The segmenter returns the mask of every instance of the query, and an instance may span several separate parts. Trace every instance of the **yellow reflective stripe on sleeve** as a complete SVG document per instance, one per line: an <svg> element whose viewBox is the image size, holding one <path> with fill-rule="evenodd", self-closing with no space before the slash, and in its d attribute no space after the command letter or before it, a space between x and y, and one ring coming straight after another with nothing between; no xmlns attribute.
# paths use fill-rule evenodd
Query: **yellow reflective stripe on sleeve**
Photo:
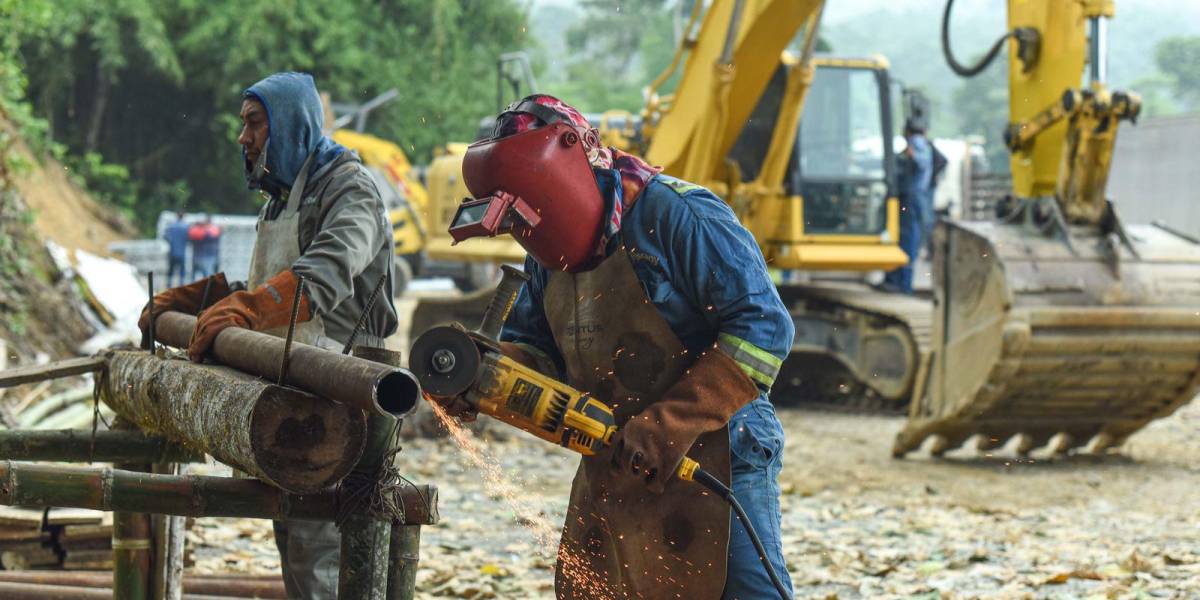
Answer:
<svg viewBox="0 0 1200 600"><path fill-rule="evenodd" d="M769 388L777 377L783 361L766 351L746 341L727 333L721 333L718 337L718 344L719 348L733 358L752 380L762 384Z"/></svg>

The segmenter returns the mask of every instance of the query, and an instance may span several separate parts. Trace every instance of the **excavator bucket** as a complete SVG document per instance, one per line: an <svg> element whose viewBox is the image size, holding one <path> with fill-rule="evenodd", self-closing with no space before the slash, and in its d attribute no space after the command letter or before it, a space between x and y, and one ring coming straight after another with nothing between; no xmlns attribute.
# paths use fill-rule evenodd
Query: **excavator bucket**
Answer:
<svg viewBox="0 0 1200 600"><path fill-rule="evenodd" d="M1093 453L1117 446L1152 420L1169 415L1196 395L1200 386L1200 242L1159 225L1117 226L1111 235L1101 235L1095 227L1050 226L1051 235L1032 232L1029 225L992 222L939 223L934 235L934 315L930 369L919 396L911 403L908 424L896 437L893 454L901 457L932 437L930 451L937 456L979 434L977 448L987 450L1001 446L1014 436L1021 436L1016 449L1023 454L1054 441L1053 451L1063 452L1092 442Z"/></svg>

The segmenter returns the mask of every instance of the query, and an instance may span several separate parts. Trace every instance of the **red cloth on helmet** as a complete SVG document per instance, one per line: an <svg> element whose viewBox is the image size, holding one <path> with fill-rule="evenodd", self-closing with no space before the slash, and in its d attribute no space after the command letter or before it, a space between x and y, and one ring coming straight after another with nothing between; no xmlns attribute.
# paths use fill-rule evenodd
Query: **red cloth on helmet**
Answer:
<svg viewBox="0 0 1200 600"><path fill-rule="evenodd" d="M585 138L585 149L592 167L606 169L617 169L621 176L623 197L622 211L631 207L642 190L655 175L662 171L661 167L651 166L639 157L614 148L591 143ZM569 121L572 125L591 130L591 125L580 111L558 98L544 94L537 94L527 98L554 111ZM501 122L497 124L497 137L505 137L530 130L543 125L536 116L526 113L512 113L504 116Z"/></svg>

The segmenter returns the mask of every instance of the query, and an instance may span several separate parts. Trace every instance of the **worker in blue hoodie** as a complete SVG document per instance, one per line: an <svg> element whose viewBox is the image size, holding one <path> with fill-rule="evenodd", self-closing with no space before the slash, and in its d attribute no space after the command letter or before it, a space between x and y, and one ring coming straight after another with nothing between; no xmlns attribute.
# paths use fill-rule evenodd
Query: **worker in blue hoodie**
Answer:
<svg viewBox="0 0 1200 600"><path fill-rule="evenodd" d="M559 550L555 595L561 599L619 598L760 599L780 596L748 534L723 499L673 475L686 453L729 487L748 515L782 587L791 590L782 551L779 477L785 435L767 395L793 342L794 325L772 282L759 246L725 203L705 187L667 176L636 156L603 145L597 133L578 110L552 95L536 94L514 103L498 116L492 136L469 147L463 161L463 181L476 199L463 204L503 216L450 228L455 239L510 234L529 252L524 268L529 275L500 334L502 353L530 367L586 391L612 407L619 428L609 448L581 460L573 485ZM455 416L473 418L471 406L461 398L433 398Z"/></svg>
<svg viewBox="0 0 1200 600"><path fill-rule="evenodd" d="M285 336L296 290L304 282L295 334L296 341L341 350L365 309L365 326L355 338L356 343L382 347L384 338L395 332L398 322L393 300L393 241L380 193L357 155L322 134L323 109L311 75L291 72L272 74L244 91L240 114L244 126L237 140L243 149L244 171L250 188L261 190L268 200L259 213L256 242L247 282L228 282L221 273L190 285L170 289L154 298L155 311L176 310L199 315L188 352L197 362L205 357L218 333L228 327L238 327ZM334 524L308 521L275 522L275 535L289 598L321 599L336 598L340 540ZM375 303L367 301L379 284L383 287ZM147 330L149 313L143 313L142 329Z"/></svg>

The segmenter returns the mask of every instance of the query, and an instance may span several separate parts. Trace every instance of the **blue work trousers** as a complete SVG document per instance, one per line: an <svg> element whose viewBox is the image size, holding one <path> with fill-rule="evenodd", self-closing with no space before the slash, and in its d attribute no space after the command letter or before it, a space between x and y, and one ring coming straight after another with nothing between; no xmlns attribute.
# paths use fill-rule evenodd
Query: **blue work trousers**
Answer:
<svg viewBox="0 0 1200 600"><path fill-rule="evenodd" d="M167 286L170 287L183 285L188 282L187 278L186 261L184 256L169 256L168 263Z"/></svg>
<svg viewBox="0 0 1200 600"><path fill-rule="evenodd" d="M761 396L734 414L729 423L732 467L732 489L736 498L746 512L767 552L775 571L790 591L791 583L783 557L781 534L780 488L778 479L782 466L784 432L771 404L765 397ZM731 522L727 577L722 600L753 600L778 598L779 594L773 585L746 531L736 516L731 513Z"/></svg>
<svg viewBox="0 0 1200 600"><path fill-rule="evenodd" d="M200 257L193 259L192 272L192 281L211 276L215 274L217 269L217 257Z"/></svg>
<svg viewBox="0 0 1200 600"><path fill-rule="evenodd" d="M900 236L899 245L909 258L908 263L889 272L885 277L885 282L907 294L912 294L913 267L920 253L923 227L923 220L920 208L910 201L902 201L900 216Z"/></svg>

